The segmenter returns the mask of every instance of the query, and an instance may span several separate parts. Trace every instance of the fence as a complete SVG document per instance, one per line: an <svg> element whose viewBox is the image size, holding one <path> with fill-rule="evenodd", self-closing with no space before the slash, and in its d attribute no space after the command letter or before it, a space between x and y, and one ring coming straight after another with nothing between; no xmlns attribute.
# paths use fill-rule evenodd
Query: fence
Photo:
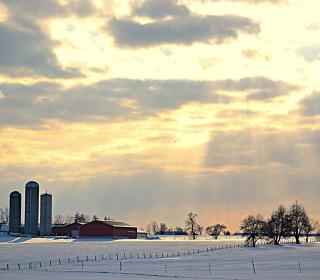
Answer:
<svg viewBox="0 0 320 280"><path fill-rule="evenodd" d="M78 263L82 265L82 269L84 263L104 261L117 261L119 262L127 260L156 259L163 259L186 256L229 249L235 248L250 247L250 245L243 243L233 243L231 244L222 244L205 248L205 249L179 250L171 253L167 252L155 252L143 253L135 252L113 253L94 255L79 256L73 257L52 259L46 260L36 261L32 261L24 263L9 264L0 264L0 270L30 270L42 268L49 268L55 266L59 266ZM256 244L257 246L270 244L270 242L261 241ZM294 240L285 240L281 243L294 243ZM312 238L309 242L315 242Z"/></svg>

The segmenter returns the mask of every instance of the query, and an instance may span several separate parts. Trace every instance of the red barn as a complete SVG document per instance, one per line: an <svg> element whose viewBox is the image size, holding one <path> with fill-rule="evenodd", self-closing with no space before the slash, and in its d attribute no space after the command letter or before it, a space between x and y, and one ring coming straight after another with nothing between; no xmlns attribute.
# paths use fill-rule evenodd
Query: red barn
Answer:
<svg viewBox="0 0 320 280"><path fill-rule="evenodd" d="M80 229L83 224L81 223L74 223L70 224L56 225L52 227L52 234L58 236L66 236L75 237L79 237Z"/></svg>
<svg viewBox="0 0 320 280"><path fill-rule="evenodd" d="M128 239L137 239L137 228L130 225L122 222L108 221L93 221L86 224L82 224L76 223L68 225L62 225L54 226L52 230L54 235L67 236L78 237L76 236L83 237L108 237L117 239L121 238Z"/></svg>

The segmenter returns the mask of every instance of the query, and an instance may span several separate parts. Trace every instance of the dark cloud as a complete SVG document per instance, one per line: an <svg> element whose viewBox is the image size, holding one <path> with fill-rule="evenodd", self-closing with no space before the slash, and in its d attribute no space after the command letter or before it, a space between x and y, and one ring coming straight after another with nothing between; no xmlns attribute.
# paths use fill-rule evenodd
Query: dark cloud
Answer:
<svg viewBox="0 0 320 280"><path fill-rule="evenodd" d="M3 74L13 75L16 76L23 75L27 76L32 75L41 75L54 78L61 77L68 78L78 76L81 74L76 69L62 69L57 60L55 55L52 50L54 44L48 37L46 33L35 24L25 19L21 18L18 22L10 22L0 23L0 68Z"/></svg>
<svg viewBox="0 0 320 280"><path fill-rule="evenodd" d="M38 18L59 17L64 17L69 15L73 15L81 17L90 15L95 12L95 8L89 0L70 0L67 4L63 5L56 0L48 0L44 1L40 0L30 0L26 1L20 0L12 0L8 1L4 0L0 0L0 3L3 3L8 9L9 7L10 17L15 18L27 17L33 21Z"/></svg>
<svg viewBox="0 0 320 280"><path fill-rule="evenodd" d="M285 95L294 87L279 81L274 81L260 77L237 80L207 81L177 80L139 80L117 79L106 80L88 86L80 85L67 90L55 83L40 83L29 86L18 84L0 84L1 95L0 100L0 120L3 125L14 124L22 124L26 125L37 124L49 119L56 119L68 121L96 121L108 119L134 119L157 114L164 111L177 109L188 103L205 103L210 104L231 102L232 98L227 96L229 91L240 91L240 98L247 97L255 100L257 96L251 97L252 93L264 92L268 89L278 95Z"/></svg>
<svg viewBox="0 0 320 280"><path fill-rule="evenodd" d="M307 116L320 116L320 92L316 92L302 100L301 105L301 109L303 114Z"/></svg>
<svg viewBox="0 0 320 280"><path fill-rule="evenodd" d="M258 24L247 18L234 15L212 16L188 15L190 16L178 17L144 24L128 19L114 19L109 22L108 28L116 44L123 47L134 47L132 48L152 46L163 44L181 44L190 45L196 42L209 42L222 43L227 40L237 38L239 33L257 34L260 30Z"/></svg>
<svg viewBox="0 0 320 280"><path fill-rule="evenodd" d="M146 17L153 18L157 19L166 17L167 16L185 16L190 14L190 11L187 6L183 5L179 5L176 0L147 0L139 4L135 4L133 7L133 15L143 16Z"/></svg>
<svg viewBox="0 0 320 280"><path fill-rule="evenodd" d="M9 18L4 22L0 23L0 69L2 73L11 76L30 76L35 75L44 76L52 78L69 78L81 76L79 70L70 68L65 70L59 64L53 50L57 43L51 40L44 27L43 22L46 19L52 17L64 17L72 15L77 16L86 16L94 12L94 8L88 0L72 1L65 5L59 4L59 1L51 0L46 1L36 0L25 1L21 0L14 0L6 1L0 0L0 1L8 10Z"/></svg>

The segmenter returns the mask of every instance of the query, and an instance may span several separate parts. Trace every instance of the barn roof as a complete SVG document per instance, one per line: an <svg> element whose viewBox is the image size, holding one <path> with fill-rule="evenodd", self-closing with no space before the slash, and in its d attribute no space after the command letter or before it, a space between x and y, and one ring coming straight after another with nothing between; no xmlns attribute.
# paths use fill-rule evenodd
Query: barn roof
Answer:
<svg viewBox="0 0 320 280"><path fill-rule="evenodd" d="M117 221L102 221L103 223L114 226L115 227L134 227L131 225L123 222Z"/></svg>

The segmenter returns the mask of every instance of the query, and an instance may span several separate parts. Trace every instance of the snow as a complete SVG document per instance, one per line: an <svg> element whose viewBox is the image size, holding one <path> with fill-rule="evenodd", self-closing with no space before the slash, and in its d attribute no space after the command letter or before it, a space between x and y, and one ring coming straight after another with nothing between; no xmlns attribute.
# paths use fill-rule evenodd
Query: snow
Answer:
<svg viewBox="0 0 320 280"><path fill-rule="evenodd" d="M11 240L0 238L0 280L26 279L31 280L94 279L126 279L130 280L166 278L191 279L320 279L320 243L313 243L300 245L288 244L281 246L263 245L256 248L242 247L236 245L244 241L238 239L222 240L215 241L211 240L192 241L188 240L119 240L115 241L98 239L94 240L52 239L47 239ZM226 244L230 244L232 248L225 249ZM32 261L32 269L27 268ZM5 270L8 263L10 270ZM19 263L21 271L17 268ZM253 264L256 271L254 275Z"/></svg>

